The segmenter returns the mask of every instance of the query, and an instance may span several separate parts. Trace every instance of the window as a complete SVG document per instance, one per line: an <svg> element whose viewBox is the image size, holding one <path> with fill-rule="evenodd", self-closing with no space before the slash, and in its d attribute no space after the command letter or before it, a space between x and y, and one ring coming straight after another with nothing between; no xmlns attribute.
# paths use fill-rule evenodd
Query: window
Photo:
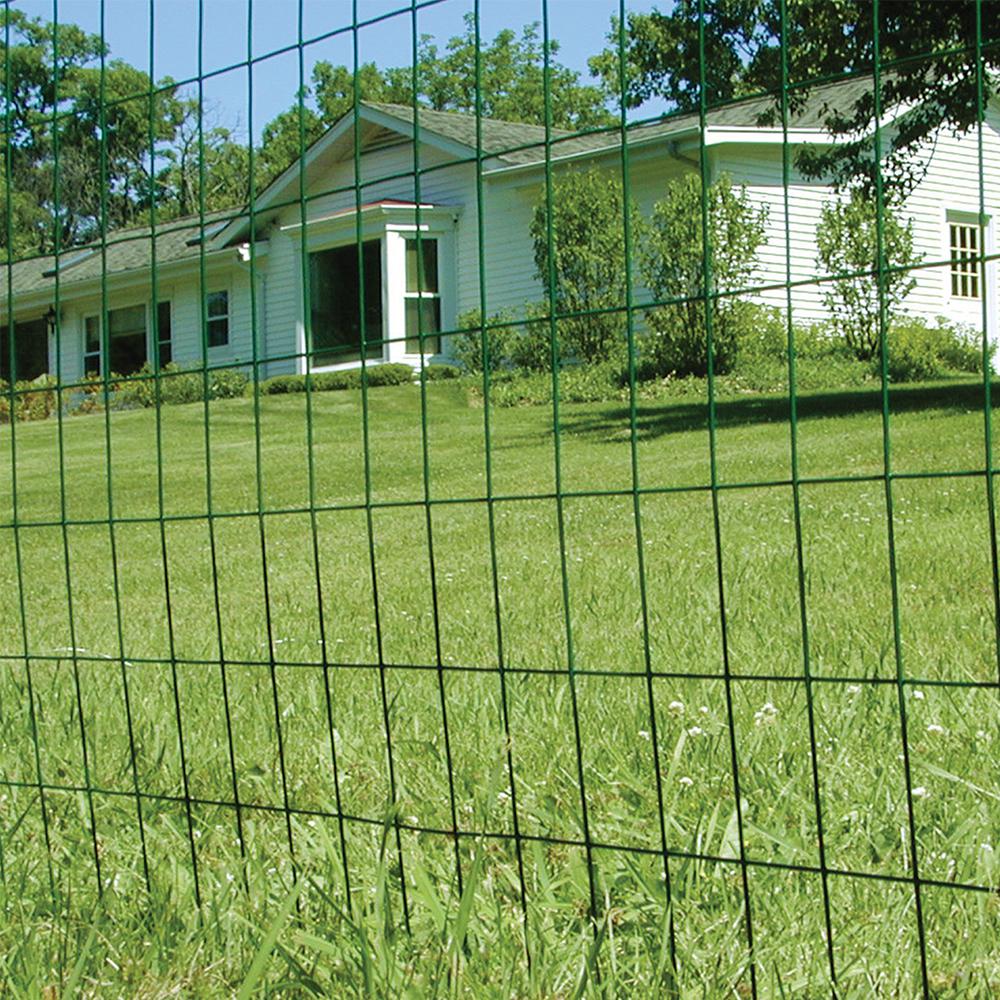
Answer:
<svg viewBox="0 0 1000 1000"><path fill-rule="evenodd" d="M206 300L207 326L207 339L209 347L215 347L226 346L229 341L229 314L228 291L222 290L208 293Z"/></svg>
<svg viewBox="0 0 1000 1000"><path fill-rule="evenodd" d="M438 240L430 238L417 239L408 237L406 241L405 333L407 354L437 354L440 350L441 308L438 267ZM423 348L421 352L421 333L423 337Z"/></svg>
<svg viewBox="0 0 1000 1000"><path fill-rule="evenodd" d="M980 226L975 223L949 221L950 275L951 296L959 298L976 299L980 298Z"/></svg>
<svg viewBox="0 0 1000 1000"><path fill-rule="evenodd" d="M7 382L12 382L22 380L31 381L48 370L48 322L43 318L31 320L15 320L13 337L14 343L13 374L11 370L11 348L9 326L0 326L0 378Z"/></svg>
<svg viewBox="0 0 1000 1000"><path fill-rule="evenodd" d="M101 341L99 316L87 316L85 322L84 363L83 367L85 376L101 376Z"/></svg>
<svg viewBox="0 0 1000 1000"><path fill-rule="evenodd" d="M109 351L108 370L119 375L128 375L136 372L144 365L147 359L146 328L146 312L144 304L111 310L108 313L108 345Z"/></svg>
<svg viewBox="0 0 1000 1000"><path fill-rule="evenodd" d="M160 302L157 306L157 350L158 362L161 369L167 366L172 360L171 325L171 309L170 302Z"/></svg>
<svg viewBox="0 0 1000 1000"><path fill-rule="evenodd" d="M107 311L107 357L102 346L102 334L99 316L87 316L84 321L83 371L85 375L100 376L105 370L110 374L126 376L139 371L148 360L146 305L140 304Z"/></svg>
<svg viewBox="0 0 1000 1000"><path fill-rule="evenodd" d="M357 244L350 244L309 254L309 279L312 350L311 365L318 366L361 361L361 301L362 277ZM383 352L381 240L371 240L362 244L365 350L365 359L381 359Z"/></svg>

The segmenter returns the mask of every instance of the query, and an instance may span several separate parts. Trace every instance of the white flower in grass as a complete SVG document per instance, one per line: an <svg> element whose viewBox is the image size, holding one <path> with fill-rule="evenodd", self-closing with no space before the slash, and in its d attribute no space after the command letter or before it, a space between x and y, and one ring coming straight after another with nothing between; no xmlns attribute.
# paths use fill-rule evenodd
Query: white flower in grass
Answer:
<svg viewBox="0 0 1000 1000"><path fill-rule="evenodd" d="M696 737L702 735L703 731L701 727L697 726L693 726L687 730L687 734L691 737Z"/></svg>
<svg viewBox="0 0 1000 1000"><path fill-rule="evenodd" d="M687 788L693 786L694 782L689 776L681 776L679 779L679 783L683 788Z"/></svg>
<svg viewBox="0 0 1000 1000"><path fill-rule="evenodd" d="M668 710L672 713L676 715L682 714L684 710L684 703L678 700L672 700L668 706Z"/></svg>
<svg viewBox="0 0 1000 1000"><path fill-rule="evenodd" d="M507 804L510 800L511 796L509 792L505 790L501 790L496 796L497 804L502 806Z"/></svg>
<svg viewBox="0 0 1000 1000"><path fill-rule="evenodd" d="M988 739L989 737L988 733L984 730L981 729L976 731L976 738L981 739Z"/></svg>
<svg viewBox="0 0 1000 1000"><path fill-rule="evenodd" d="M771 702L766 702L754 715L755 725L759 726L773 723L776 719L778 712L777 708Z"/></svg>
<svg viewBox="0 0 1000 1000"><path fill-rule="evenodd" d="M854 695L858 694L861 690L861 686L857 684L849 684L846 689L849 694Z"/></svg>
<svg viewBox="0 0 1000 1000"><path fill-rule="evenodd" d="M945 731L944 727L940 725L935 723L927 724L927 733L943 734Z"/></svg>
<svg viewBox="0 0 1000 1000"><path fill-rule="evenodd" d="M923 690L915 689L912 695L915 700L924 700L925 696Z"/></svg>
<svg viewBox="0 0 1000 1000"><path fill-rule="evenodd" d="M915 798L925 798L929 796L929 792L927 788L923 786L918 786L912 789L912 796Z"/></svg>
<svg viewBox="0 0 1000 1000"><path fill-rule="evenodd" d="M645 730L638 731L638 735L640 738L648 741L651 737L649 732Z"/></svg>
<svg viewBox="0 0 1000 1000"><path fill-rule="evenodd" d="M700 706L699 711L702 715L709 715L709 710L708 706Z"/></svg>

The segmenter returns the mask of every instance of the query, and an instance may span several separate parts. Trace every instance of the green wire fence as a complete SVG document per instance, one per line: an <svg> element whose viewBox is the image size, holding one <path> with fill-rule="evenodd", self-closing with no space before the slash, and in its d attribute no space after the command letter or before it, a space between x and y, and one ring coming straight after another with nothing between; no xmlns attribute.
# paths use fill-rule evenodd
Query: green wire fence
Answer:
<svg viewBox="0 0 1000 1000"><path fill-rule="evenodd" d="M318 31L303 0L286 6L295 42L260 51L253 0L245 3L245 57L216 67L204 0L195 7L196 74L156 84L160 3L132 9L148 19L148 87L109 91L108 19L123 7L97 2L92 161L75 160L77 8L52 2L49 45L38 49L48 110L43 121L26 109L16 2L4 2L5 383L3 505L0 872L11 927L106 907L190 906L205 914L295 892L297 926L310 934L334 913L356 921L384 893L383 925L410 935L462 921L455 963L474 961L476 933L519 966L510 995L570 995L577 985L546 981L554 947L577 957L578 991L681 996L996 995L999 788L995 762L1000 682L1000 601L992 427L994 288L995 8L986 2L940 5L950 49L930 32L906 47L884 34L901 8L878 0L850 8L841 26L869 39L867 63L803 74L799 52L808 4L765 4L771 86L721 94L714 62L729 5L688 2L686 39L661 57L687 59L689 106L637 113L632 10L621 0L605 43L614 57L605 126L556 127L553 4L539 4L541 121L499 143L491 129L482 1L420 0L391 9L321 5ZM966 77L964 141L979 181L959 198L975 245L899 264L889 250L897 180L882 170L899 137L884 95L932 56ZM865 151L875 248L858 267L824 275L797 230L799 110L817 87L848 85L871 110ZM781 244L778 277L719 284L712 129L747 101L758 101L776 187L770 236ZM451 9L467 19L474 95L448 145L438 112L415 99L392 112L400 132L379 146L369 122L363 55L382 31L409 37L408 92L418 95L425 19ZM948 282L958 266L978 279L977 372L920 390L894 385L895 279L929 272ZM220 209L208 197L213 146L208 89L227 73L245 79L244 113L253 133L263 74L281 59L295 62L295 158L277 180L262 180L260 136L251 135L241 166L247 202ZM558 216L565 174L586 173L597 151L621 202L622 285L612 306L565 306ZM686 167L698 180L699 287L664 298L643 287L646 220L630 208L646 170L661 190L679 148L661 129L683 119L695 132ZM874 279L878 345L866 383L820 393L800 383L810 362L797 296ZM497 164L534 164L538 315L505 314L494 256L527 232L502 228L493 173ZM719 306L756 297L778 305L779 390L745 392L726 375ZM195 104L196 217L177 218L158 189L160 105L180 87ZM327 42L350 50L350 104L336 131L343 183L316 174L329 139L310 130L309 63ZM695 301L703 312L703 378L648 377L651 317ZM566 348L567 329L582 321L617 323L617 383L596 403L569 393L589 364ZM139 227L117 230L111 219L124 114L145 108ZM351 342L331 345L309 247L340 248ZM524 374L496 355L526 324L540 340L541 406L506 407ZM146 365L122 376L113 372L113 312L142 301ZM406 211L404 276L371 252L373 211ZM83 243L67 228L66 176L84 169L101 191ZM19 382L27 337L39 336L40 288L48 298L49 376ZM45 253L20 252L21 196L42 200ZM264 336L280 293L293 297L298 339ZM23 192L17 159L29 140L43 147L35 192ZM941 554L959 527L951 503L979 532L954 561ZM391 389L379 360L407 354L414 370ZM475 320L438 314L446 279ZM447 250L435 223L444 207L461 230ZM433 203L461 170L466 203ZM397 151L393 165L367 178L369 151ZM221 321L247 352L219 354ZM271 388L296 372L301 396ZM234 261L221 278L218 235ZM98 367L78 369L80 343ZM466 368L448 368L461 341ZM226 286L224 314L208 300Z"/></svg>

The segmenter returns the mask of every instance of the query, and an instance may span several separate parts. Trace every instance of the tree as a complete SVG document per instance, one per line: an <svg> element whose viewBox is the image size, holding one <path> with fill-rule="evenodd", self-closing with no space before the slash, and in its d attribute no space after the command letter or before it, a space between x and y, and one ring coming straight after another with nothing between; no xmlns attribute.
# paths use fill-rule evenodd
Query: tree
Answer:
<svg viewBox="0 0 1000 1000"><path fill-rule="evenodd" d="M93 238L104 222L110 229L134 223L157 192L150 164L162 158L184 114L172 80L165 78L154 85L147 74L119 60L110 60L101 39L72 24L54 25L5 6L0 13L0 56L6 77L0 104L0 114L7 151L5 189L9 180L13 210L12 249L45 253ZM6 246L6 230L0 236Z"/></svg>
<svg viewBox="0 0 1000 1000"><path fill-rule="evenodd" d="M623 232L625 206L622 185L617 179L593 169L587 172L569 172L558 178L553 185L551 203L544 197L537 203L529 230L533 239L536 276L547 291L551 285L554 310L568 316L559 319L557 328L561 354L582 361L605 362L619 356L625 344L627 279ZM639 223L635 205L629 204L634 232Z"/></svg>
<svg viewBox="0 0 1000 1000"><path fill-rule="evenodd" d="M735 188L727 175L722 175L707 191L708 227L711 255L705 253L702 182L698 175L690 174L667 185L667 193L654 207L639 257L642 278L657 302L667 303L650 311L648 321L651 332L651 360L658 371L689 375L705 375L708 369L708 352L705 295L748 288L756 268L756 255L765 238L766 206L754 206L743 188ZM743 296L726 295L710 298L715 372L727 371L735 359L740 337L754 308ZM706 274L712 278L706 286Z"/></svg>
<svg viewBox="0 0 1000 1000"><path fill-rule="evenodd" d="M818 251L817 262L827 276L836 279L824 287L823 300L831 315L832 326L860 360L872 360L880 350L881 312L884 305L888 319L894 318L895 313L916 282L907 270L918 264L921 258L913 249L912 219L903 223L893 211L884 208L881 218L882 257L879 261L878 215L875 202L859 190L853 190L848 200L828 202L823 205L816 235Z"/></svg>
<svg viewBox="0 0 1000 1000"><path fill-rule="evenodd" d="M976 125L980 110L975 50L978 17L982 44L984 100L996 95L1000 81L994 72L1000 65L1000 0L983 0L980 15L975 0L882 0L879 7L880 60L885 67L880 95L882 108L905 107L885 141L883 173L901 196L921 175L920 145L943 126L963 133ZM630 13L626 25L626 104L633 107L654 96L663 97L680 110L697 110L703 81L708 105L764 91L776 96L758 124L780 124L782 0L678 0L668 12ZM785 49L789 80L797 85L789 94L792 113L810 97L808 81L873 71L875 54L873 9L869 0L786 0ZM825 127L842 140L834 147L803 149L797 164L812 177L828 176L843 187L859 182L871 188L876 168L870 135L875 122L875 103L870 89L855 96L845 110L825 109ZM607 93L619 98L619 24L614 20L608 35L609 47L590 60L591 71L602 78Z"/></svg>

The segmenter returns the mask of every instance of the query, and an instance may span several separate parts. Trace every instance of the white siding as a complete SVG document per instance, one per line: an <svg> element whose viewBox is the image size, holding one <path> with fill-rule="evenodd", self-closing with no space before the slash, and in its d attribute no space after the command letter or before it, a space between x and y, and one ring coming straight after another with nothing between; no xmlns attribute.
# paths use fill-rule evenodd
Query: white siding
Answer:
<svg viewBox="0 0 1000 1000"><path fill-rule="evenodd" d="M983 128L983 170L980 176L978 156L978 133L974 131L960 137L942 131L921 153L927 169L900 211L903 218L912 219L915 249L928 266L912 272L917 284L904 303L905 311L931 319L945 314L950 320L982 326L982 302L951 298L949 283L950 268L946 234L946 213L950 210L978 213L980 200L980 179L982 175L985 212L993 221L994 234L1000 211L1000 115L991 109ZM786 279L785 213L780 145L721 148L714 159L718 171L726 170L737 182L746 184L749 196L769 209L767 241L760 251L760 267L754 283L783 283ZM789 191L789 211L792 282L814 282L819 273L816 261L816 231L822 203L835 197L828 186L804 178L793 169ZM793 309L796 316L805 320L823 319L822 289L814 283L793 289ZM785 291L781 288L761 294L763 301L784 307Z"/></svg>

